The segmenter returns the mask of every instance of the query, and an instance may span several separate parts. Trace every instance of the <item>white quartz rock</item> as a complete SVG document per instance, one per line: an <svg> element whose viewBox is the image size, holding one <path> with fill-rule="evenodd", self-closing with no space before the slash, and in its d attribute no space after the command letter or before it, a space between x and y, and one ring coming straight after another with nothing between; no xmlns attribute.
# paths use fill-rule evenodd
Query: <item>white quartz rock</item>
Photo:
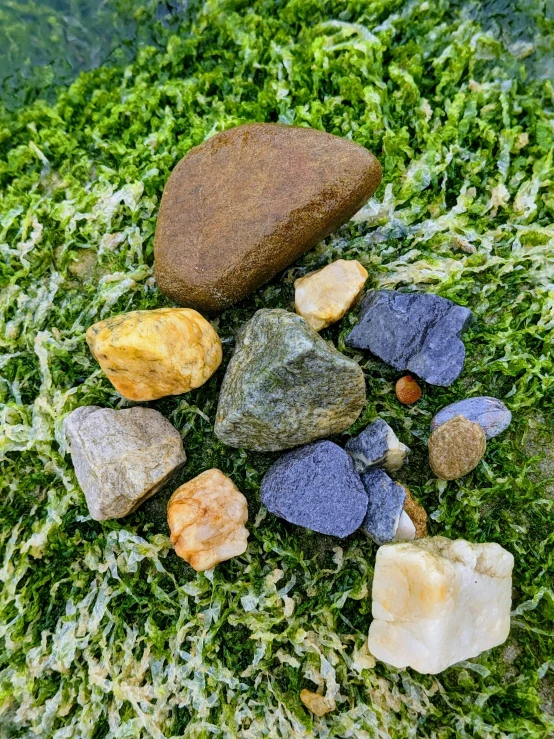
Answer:
<svg viewBox="0 0 554 739"><path fill-rule="evenodd" d="M402 511L393 541L395 542L408 541L414 540L416 536L416 529L409 515L404 511Z"/></svg>
<svg viewBox="0 0 554 739"><path fill-rule="evenodd" d="M462 540L450 540L443 537L429 537L406 543L383 545L377 552L372 594L373 600L372 611L374 619L369 630L368 649L377 659L399 668L411 667L422 674L435 674L460 661L471 658L504 642L508 636L510 627L512 555L496 543L475 544Z"/></svg>

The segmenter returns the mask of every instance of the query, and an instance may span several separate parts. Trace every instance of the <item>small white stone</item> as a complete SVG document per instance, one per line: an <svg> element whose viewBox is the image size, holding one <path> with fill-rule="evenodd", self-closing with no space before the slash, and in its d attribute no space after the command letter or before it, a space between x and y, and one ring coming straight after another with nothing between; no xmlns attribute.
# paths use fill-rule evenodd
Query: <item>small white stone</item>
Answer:
<svg viewBox="0 0 554 739"><path fill-rule="evenodd" d="M435 674L460 661L468 659L505 642L510 627L512 555L496 543L475 544L462 540L450 540L443 537L429 537L408 543L384 545L377 552L372 594L373 600L372 611L374 619L369 629L368 648L376 658L398 668L410 667L423 674Z"/></svg>
<svg viewBox="0 0 554 739"><path fill-rule="evenodd" d="M340 259L295 281L295 304L296 312L305 319L314 330L319 331L342 318L357 299L362 291L368 276L366 269L357 260L346 260Z"/></svg>
<svg viewBox="0 0 554 739"><path fill-rule="evenodd" d="M393 542L410 541L414 541L416 534L416 529L411 519L405 511L402 511L396 531Z"/></svg>

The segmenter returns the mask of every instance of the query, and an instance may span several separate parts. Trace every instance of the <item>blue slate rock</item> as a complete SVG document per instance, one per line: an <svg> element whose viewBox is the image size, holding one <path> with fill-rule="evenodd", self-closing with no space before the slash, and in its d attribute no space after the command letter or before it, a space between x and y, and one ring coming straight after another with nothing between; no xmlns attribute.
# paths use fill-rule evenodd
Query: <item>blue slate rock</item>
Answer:
<svg viewBox="0 0 554 739"><path fill-rule="evenodd" d="M410 451L409 447L400 442L393 430L383 419L378 418L370 424L356 437L349 440L345 446L346 451L352 456L357 473L363 473L376 466L383 467L390 472L400 469Z"/></svg>
<svg viewBox="0 0 554 739"><path fill-rule="evenodd" d="M449 405L440 410L432 420L431 425L432 431L456 416L461 415L471 421L480 425L485 433L487 439L493 438L505 430L511 423L512 414L502 401L492 397L480 396L462 400Z"/></svg>
<svg viewBox="0 0 554 739"><path fill-rule="evenodd" d="M318 441L285 454L269 469L262 481L260 495L262 503L274 514L292 523L323 534L346 537L360 527L366 513L368 501L366 493L349 455L337 445L329 441Z"/></svg>
<svg viewBox="0 0 554 739"><path fill-rule="evenodd" d="M382 469L375 468L361 475L361 480L368 497L368 503L367 512L361 527L368 536L379 545L392 541L396 533L404 505L406 493L403 487L391 479Z"/></svg>
<svg viewBox="0 0 554 739"><path fill-rule="evenodd" d="M465 359L465 347L459 336L473 317L471 311L448 300L433 294L402 293L395 291L370 291L362 303L359 321L346 339L346 344L352 348L368 350L400 372L408 370L433 385L448 386L454 382L462 371Z"/></svg>

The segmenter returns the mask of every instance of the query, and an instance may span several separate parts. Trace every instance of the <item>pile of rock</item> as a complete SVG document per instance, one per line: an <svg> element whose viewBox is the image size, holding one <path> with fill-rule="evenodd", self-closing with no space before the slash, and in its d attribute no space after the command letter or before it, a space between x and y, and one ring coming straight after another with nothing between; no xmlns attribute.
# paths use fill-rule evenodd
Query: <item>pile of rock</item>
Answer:
<svg viewBox="0 0 554 739"><path fill-rule="evenodd" d="M377 543L414 539L425 534L426 513L403 486L393 481L382 467L392 471L398 470L409 453L409 449L399 441L394 432L383 419L377 419L356 438L347 443L345 451L331 441L318 441L287 453L272 466L262 480L260 498L269 511L290 522L318 532L344 538L359 528ZM409 513L418 521L418 530Z"/></svg>
<svg viewBox="0 0 554 739"><path fill-rule="evenodd" d="M345 316L360 297L369 274L360 262L341 259L295 280L295 312L260 309L237 334L235 350L222 382L214 431L226 445L260 451L289 450L269 470L261 482L261 500L271 512L293 524L342 538L360 529L378 545L373 591L373 618L368 643L373 654L389 664L434 673L504 641L509 630L511 555L495 544L475 544L427 536L427 513L406 488L393 479L411 452L382 418L377 418L342 448L326 438L347 431L366 405L365 379L360 364L338 351L317 333ZM246 296L347 220L375 191L382 175L378 161L368 152L352 142L313 130L254 123L216 135L192 151L176 166L164 190L155 237L155 271L161 291L185 307L132 312L95 323L87 332L88 346L116 390L127 400L142 402L188 392L208 381L222 362L222 344L213 326L195 309L220 310ZM158 490L187 459L179 433L158 411L140 407L118 410L88 406L72 411L64 421L74 466L92 518L100 521L127 515ZM465 349L460 336L473 317L468 309L436 295L372 289L362 300L358 322L345 339L349 347L370 352L400 372L408 371L430 385L450 386L464 367ZM175 490L168 503L168 523L175 552L199 572L245 552L247 545L247 502L232 480L217 469L209 469ZM497 398L469 398L443 408L432 420L428 463L438 477L450 481L471 472L485 454L487 441L507 428L512 416ZM396 382L395 393L402 405L415 404L423 393L415 377L406 374ZM305 689L299 697L311 711L320 716L334 708L334 701Z"/></svg>

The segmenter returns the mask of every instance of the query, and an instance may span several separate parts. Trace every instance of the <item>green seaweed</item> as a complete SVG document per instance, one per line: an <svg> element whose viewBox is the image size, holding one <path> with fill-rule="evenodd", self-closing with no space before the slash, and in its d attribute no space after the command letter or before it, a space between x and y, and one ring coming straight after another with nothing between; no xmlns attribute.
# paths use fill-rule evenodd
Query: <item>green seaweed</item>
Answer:
<svg viewBox="0 0 554 739"><path fill-rule="evenodd" d="M553 163L552 6L540 0L519 4L352 0L209 0L165 24L155 6L144 6L142 35L130 54L81 72L70 84L63 76L38 98L36 81L29 81L30 95L13 109L0 105L0 713L1 736L89 739L109 737L438 737L547 737L554 732L554 587L553 583L554 503L552 492L554 276ZM430 533L503 544L515 557L512 628L508 643L434 677L375 664L365 650L375 546L360 534L339 541L293 527L259 509L260 478L277 456L227 448L212 434L218 393L237 329L261 307L291 308L293 279L340 257L359 259L370 272L369 286L433 291L471 308L477 318L465 339L468 354L464 373L450 389L425 386L422 399L411 408L399 405L393 390L398 374L372 357L345 348L344 337L356 320L355 311L321 334L364 367L368 402L352 433L380 413L413 452L399 477L430 512ZM163 412L182 432L189 461L176 481L126 519L101 523L89 520L60 429L64 414L82 404L125 407L87 350L84 334L91 322L125 311L169 305L152 279L153 235L160 196L169 171L180 157L211 134L245 121L276 121L319 128L366 145L384 164L383 185L355 219L242 304L221 314L214 322L225 344L225 364L202 389L149 404ZM214 465L230 475L249 500L251 541L245 555L198 575L171 551L164 506L175 485ZM476 393L502 398L514 413L511 428L490 442L483 462L467 477L447 484L432 478L425 449L432 415L445 404ZM298 701L304 686L336 697L337 710L317 720Z"/></svg>

